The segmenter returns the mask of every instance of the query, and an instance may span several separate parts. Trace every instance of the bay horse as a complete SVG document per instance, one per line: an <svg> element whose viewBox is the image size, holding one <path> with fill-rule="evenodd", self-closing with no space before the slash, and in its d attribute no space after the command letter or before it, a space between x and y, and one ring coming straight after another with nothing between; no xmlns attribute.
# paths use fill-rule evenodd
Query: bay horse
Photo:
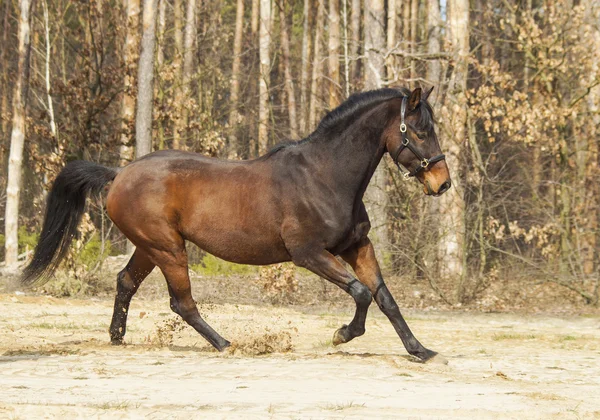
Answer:
<svg viewBox="0 0 600 420"><path fill-rule="evenodd" d="M290 261L335 284L354 298L356 305L354 319L334 332L333 345L344 343L364 334L367 311L373 299L391 322L408 352L422 361L432 359L437 353L426 348L416 339L403 318L395 301L385 284L369 237L370 221L362 199L366 188L385 152L389 152L396 163L421 182L426 195L440 195L451 187L450 175L434 129L433 110L426 100L431 91L386 88L353 95L323 118L315 131L303 140L279 145L260 158L246 161L221 160L183 151L163 150L151 153L121 168L110 168L86 161L69 162L56 178L49 194L43 228L33 258L22 274L23 285L47 279L65 256L83 214L87 195L99 191L111 181L106 201L106 210L111 220L136 247L131 259L117 277L117 290L109 333L112 344L123 344L130 301L142 282L157 265L167 281L171 308L218 350L222 351L231 344L203 320L192 298L185 241L191 241L207 252L228 261L241 264L264 265ZM346 270L336 256L349 263L357 277Z"/></svg>

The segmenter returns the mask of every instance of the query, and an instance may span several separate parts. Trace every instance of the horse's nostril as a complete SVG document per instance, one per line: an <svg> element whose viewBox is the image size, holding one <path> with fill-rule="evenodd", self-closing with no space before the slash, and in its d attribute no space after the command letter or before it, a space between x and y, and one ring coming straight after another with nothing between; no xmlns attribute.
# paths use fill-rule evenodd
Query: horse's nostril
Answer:
<svg viewBox="0 0 600 420"><path fill-rule="evenodd" d="M439 187L438 194L442 194L448 190L450 189L451 185L451 181L449 180L445 182Z"/></svg>

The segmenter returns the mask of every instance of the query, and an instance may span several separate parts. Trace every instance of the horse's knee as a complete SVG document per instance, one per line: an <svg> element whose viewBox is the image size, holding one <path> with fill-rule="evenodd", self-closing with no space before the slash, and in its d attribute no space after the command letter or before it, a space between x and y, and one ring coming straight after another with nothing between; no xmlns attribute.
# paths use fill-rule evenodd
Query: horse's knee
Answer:
<svg viewBox="0 0 600 420"><path fill-rule="evenodd" d="M352 285L350 289L351 293L357 304L362 306L371 304L372 299L372 295L368 287L357 281L355 281Z"/></svg>

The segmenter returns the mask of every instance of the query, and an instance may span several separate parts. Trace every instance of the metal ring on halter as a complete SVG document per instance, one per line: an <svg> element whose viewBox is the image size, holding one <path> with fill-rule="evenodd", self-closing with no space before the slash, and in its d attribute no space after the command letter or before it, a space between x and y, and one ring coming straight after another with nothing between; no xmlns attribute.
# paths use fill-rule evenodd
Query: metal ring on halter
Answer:
<svg viewBox="0 0 600 420"><path fill-rule="evenodd" d="M408 146L409 142L409 141L408 137L406 137L402 139L402 145L404 146Z"/></svg>
<svg viewBox="0 0 600 420"><path fill-rule="evenodd" d="M407 127L405 123L403 121L400 125L400 132L405 133L407 131Z"/></svg>
<svg viewBox="0 0 600 420"><path fill-rule="evenodd" d="M421 167L426 168L429 166L430 162L428 159L424 158L421 162Z"/></svg>

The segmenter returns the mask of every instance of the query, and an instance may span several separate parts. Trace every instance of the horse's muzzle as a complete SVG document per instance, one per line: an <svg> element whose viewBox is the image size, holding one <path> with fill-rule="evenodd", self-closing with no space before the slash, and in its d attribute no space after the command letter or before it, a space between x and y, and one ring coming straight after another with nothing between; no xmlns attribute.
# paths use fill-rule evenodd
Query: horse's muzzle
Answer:
<svg viewBox="0 0 600 420"><path fill-rule="evenodd" d="M441 184L438 189L437 191L434 191L429 182L430 181L424 181L424 186L425 194L435 196L440 196L451 188L451 182L448 178L448 180Z"/></svg>

